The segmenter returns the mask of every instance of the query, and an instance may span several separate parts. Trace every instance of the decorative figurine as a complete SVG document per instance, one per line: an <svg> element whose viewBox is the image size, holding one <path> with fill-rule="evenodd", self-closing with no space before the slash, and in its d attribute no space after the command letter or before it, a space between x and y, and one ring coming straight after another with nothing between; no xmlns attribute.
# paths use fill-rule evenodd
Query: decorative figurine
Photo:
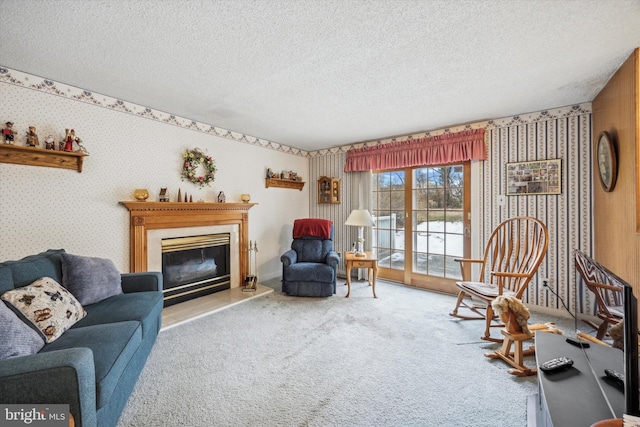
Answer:
<svg viewBox="0 0 640 427"><path fill-rule="evenodd" d="M29 130L27 133L26 142L27 146L38 147L39 147L39 139L36 133L35 132L35 127L33 126L29 126Z"/></svg>
<svg viewBox="0 0 640 427"><path fill-rule="evenodd" d="M65 129L65 137L63 141L64 142L62 150L67 151L73 151L73 143L78 141L79 138L76 137L74 129L68 130L70 129Z"/></svg>
<svg viewBox="0 0 640 427"><path fill-rule="evenodd" d="M225 203L226 201L226 197L223 191L220 191L217 197L218 204L219 203Z"/></svg>
<svg viewBox="0 0 640 427"><path fill-rule="evenodd" d="M159 201L162 202L169 202L169 197L167 193L167 189L166 187L162 187L159 194Z"/></svg>
<svg viewBox="0 0 640 427"><path fill-rule="evenodd" d="M14 144L14 136L17 132L11 128L13 128L13 122L9 121L5 123L5 127L2 131L3 136L4 134L5 143L8 144Z"/></svg>
<svg viewBox="0 0 640 427"><path fill-rule="evenodd" d="M45 139L45 149L50 150L55 150L55 143L54 138L50 135L48 135Z"/></svg>
<svg viewBox="0 0 640 427"><path fill-rule="evenodd" d="M78 147L78 151L80 152L88 155L89 154L85 147L84 146L82 141L80 138L76 138L76 142Z"/></svg>

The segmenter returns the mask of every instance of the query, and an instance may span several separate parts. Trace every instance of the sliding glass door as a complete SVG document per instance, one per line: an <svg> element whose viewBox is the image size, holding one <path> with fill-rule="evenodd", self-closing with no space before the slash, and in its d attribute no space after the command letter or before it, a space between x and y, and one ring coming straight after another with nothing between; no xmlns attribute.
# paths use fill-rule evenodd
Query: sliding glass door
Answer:
<svg viewBox="0 0 640 427"><path fill-rule="evenodd" d="M453 291L453 282L461 278L460 266L454 259L468 256L470 228L469 164L424 167L374 172L373 212L376 223L373 242L379 260L380 276L412 285L443 291Z"/></svg>

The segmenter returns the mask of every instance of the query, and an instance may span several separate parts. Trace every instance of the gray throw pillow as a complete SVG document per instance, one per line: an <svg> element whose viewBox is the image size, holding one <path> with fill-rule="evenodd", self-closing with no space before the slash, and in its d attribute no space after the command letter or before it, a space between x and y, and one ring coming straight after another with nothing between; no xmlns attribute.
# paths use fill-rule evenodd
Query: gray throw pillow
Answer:
<svg viewBox="0 0 640 427"><path fill-rule="evenodd" d="M0 301L0 325L3 325L0 329L0 360L14 357L30 355L37 353L45 344L44 339L31 327L19 318L11 309L6 306L4 302Z"/></svg>
<svg viewBox="0 0 640 427"><path fill-rule="evenodd" d="M73 255L66 253L62 253L62 285L74 295L82 305L86 305L96 303L115 295L122 294L121 276L114 263L110 260L106 259Z"/></svg>

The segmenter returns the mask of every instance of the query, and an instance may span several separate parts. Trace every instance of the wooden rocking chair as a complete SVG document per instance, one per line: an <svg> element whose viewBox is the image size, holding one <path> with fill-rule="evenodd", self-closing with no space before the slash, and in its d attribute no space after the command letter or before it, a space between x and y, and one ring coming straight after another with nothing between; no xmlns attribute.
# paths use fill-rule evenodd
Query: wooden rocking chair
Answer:
<svg viewBox="0 0 640 427"><path fill-rule="evenodd" d="M615 277L605 271L604 267L584 253L579 250L575 249L574 254L575 266L587 287L594 295L596 299L596 316L602 320L601 324L597 325L592 322L585 320L586 323L597 329L596 339L601 340L606 336L610 326L615 325L621 321L624 317L623 296L624 284L617 281Z"/></svg>
<svg viewBox="0 0 640 427"><path fill-rule="evenodd" d="M456 283L459 292L455 308L449 315L467 320L484 319L486 324L483 340L502 342L502 338L491 338L491 327L503 327L504 323L494 324L495 314L490 303L498 296L511 296L520 299L539 267L548 250L548 230L544 223L535 218L522 216L508 219L499 224L489 238L482 259L456 259L460 264L463 280ZM470 269L466 263L478 263L481 268L478 282L470 281L469 273ZM469 309L473 313L469 315L458 314L460 308Z"/></svg>

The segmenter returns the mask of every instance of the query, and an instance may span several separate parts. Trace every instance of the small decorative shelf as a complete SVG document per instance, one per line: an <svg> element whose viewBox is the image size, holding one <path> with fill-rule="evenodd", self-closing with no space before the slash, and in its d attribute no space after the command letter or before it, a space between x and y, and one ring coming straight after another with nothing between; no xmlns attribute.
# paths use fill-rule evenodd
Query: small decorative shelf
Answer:
<svg viewBox="0 0 640 427"><path fill-rule="evenodd" d="M341 197L340 192L340 179L336 178L331 178L323 176L318 179L318 204L340 204Z"/></svg>
<svg viewBox="0 0 640 427"><path fill-rule="evenodd" d="M0 162L5 163L50 167L77 170L80 174L82 171L84 157L88 155L81 152L71 152L51 150L47 150L39 148L18 146L10 144L0 144Z"/></svg>
<svg viewBox="0 0 640 427"><path fill-rule="evenodd" d="M297 189L302 191L305 183L301 181L297 181L286 179L269 178L265 178L265 187L267 188L271 187L282 188Z"/></svg>

